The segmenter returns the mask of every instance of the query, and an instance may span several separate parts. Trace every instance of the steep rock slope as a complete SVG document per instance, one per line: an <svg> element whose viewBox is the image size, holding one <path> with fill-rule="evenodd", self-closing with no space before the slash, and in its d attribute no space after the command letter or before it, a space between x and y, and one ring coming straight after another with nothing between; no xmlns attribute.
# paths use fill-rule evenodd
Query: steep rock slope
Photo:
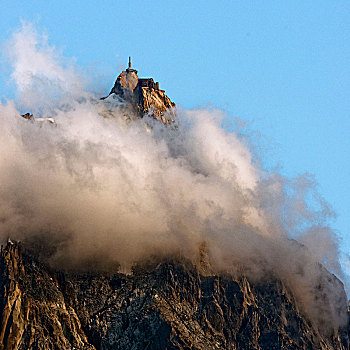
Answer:
<svg viewBox="0 0 350 350"><path fill-rule="evenodd" d="M145 264L136 266L130 275L118 273L77 273L56 271L41 263L19 244L11 242L1 249L0 266L0 349L12 350L19 349L349 349L348 329L336 330L327 336L322 336L301 312L289 290L278 279L267 282L252 283L246 278L234 279L229 276L203 276L189 262L176 260Z"/></svg>
<svg viewBox="0 0 350 350"><path fill-rule="evenodd" d="M166 95L164 90L159 89L159 82L154 82L153 78L140 79L137 74L137 70L131 68L131 61L129 57L129 66L126 70L121 72L116 81L109 95L102 99L115 98L119 98L122 102L126 104L126 108L130 109L142 118L143 116L148 115L166 124L170 124L174 122L175 113L174 112L175 103L171 101L169 97Z"/></svg>

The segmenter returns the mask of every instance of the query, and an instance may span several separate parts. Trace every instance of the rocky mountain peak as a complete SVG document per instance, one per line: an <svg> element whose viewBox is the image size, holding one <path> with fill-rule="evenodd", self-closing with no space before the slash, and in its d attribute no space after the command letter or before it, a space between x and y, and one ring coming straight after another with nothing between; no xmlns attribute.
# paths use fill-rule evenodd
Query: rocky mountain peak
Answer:
<svg viewBox="0 0 350 350"><path fill-rule="evenodd" d="M135 111L138 116L142 118L146 115L148 115L166 124L170 124L174 122L175 110L174 111L175 105L166 94L164 90L159 89L159 82L155 82L152 78L139 78L137 70L131 67L131 59L129 56L129 61L128 68L120 73L115 83L108 96L103 99L117 97L127 104L128 107Z"/></svg>
<svg viewBox="0 0 350 350"><path fill-rule="evenodd" d="M114 86L111 91L110 94L115 93L121 96L125 97L129 97L128 94L133 94L135 89L137 88L139 82L139 78L137 74L137 70L131 68L131 57L129 57L129 63L128 68L124 71L121 72L117 78L117 79Z"/></svg>

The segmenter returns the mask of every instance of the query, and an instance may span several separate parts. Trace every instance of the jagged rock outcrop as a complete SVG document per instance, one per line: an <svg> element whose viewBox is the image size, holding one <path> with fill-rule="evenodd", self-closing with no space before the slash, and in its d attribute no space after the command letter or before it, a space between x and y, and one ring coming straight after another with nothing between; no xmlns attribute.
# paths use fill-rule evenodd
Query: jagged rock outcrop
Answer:
<svg viewBox="0 0 350 350"><path fill-rule="evenodd" d="M276 279L266 282L252 283L244 276L238 279L227 276L203 276L187 261L172 260L135 266L131 275L116 273L78 273L57 271L40 262L19 244L10 242L0 250L0 350L29 349L226 349L349 349L348 329L337 330L328 336L321 335L302 313L292 295L282 282Z"/></svg>
<svg viewBox="0 0 350 350"><path fill-rule="evenodd" d="M65 297L62 293L58 284L56 276L36 260L23 254L18 244L9 243L6 247L1 249L0 266L0 349L12 350L17 349L95 349L89 343L82 329L80 321L74 309L65 303Z"/></svg>
<svg viewBox="0 0 350 350"><path fill-rule="evenodd" d="M29 112L27 113L26 113L20 116L23 117L25 119L31 120L35 119L33 118L33 114L30 114Z"/></svg>
<svg viewBox="0 0 350 350"><path fill-rule="evenodd" d="M128 108L132 110L141 118L146 115L150 115L156 119L161 121L165 124L170 124L174 122L175 111L174 113L175 103L166 95L164 90L159 90L159 82L154 82L153 78L142 79L138 77L137 70L131 68L131 62L129 57L129 67L119 75L109 95L103 99L109 98L114 96L120 98L125 104L126 102Z"/></svg>

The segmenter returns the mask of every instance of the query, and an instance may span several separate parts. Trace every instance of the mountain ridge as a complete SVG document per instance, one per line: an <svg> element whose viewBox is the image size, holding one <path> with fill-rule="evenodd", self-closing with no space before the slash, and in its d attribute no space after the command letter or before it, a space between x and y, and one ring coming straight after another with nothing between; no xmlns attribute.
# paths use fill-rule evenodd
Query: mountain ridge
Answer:
<svg viewBox="0 0 350 350"><path fill-rule="evenodd" d="M205 276L200 274L197 268L188 261L172 259L136 265L130 275L119 273L92 273L56 270L37 260L22 244L10 242L1 248L0 273L1 302L0 319L1 328L0 339L1 349L175 349L349 349L348 326L334 331L327 336L320 333L300 310L292 294L279 279L252 283L244 275L238 279L227 275Z"/></svg>

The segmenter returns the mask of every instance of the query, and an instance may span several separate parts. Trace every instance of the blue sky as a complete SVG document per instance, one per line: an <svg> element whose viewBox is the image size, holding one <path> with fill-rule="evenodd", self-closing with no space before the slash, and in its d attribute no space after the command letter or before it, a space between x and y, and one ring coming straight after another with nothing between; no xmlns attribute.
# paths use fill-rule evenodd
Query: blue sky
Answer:
<svg viewBox="0 0 350 350"><path fill-rule="evenodd" d="M66 57L74 57L78 65L93 72L96 80L96 90L103 95L109 92L122 65L126 65L128 55L133 56L133 64L139 71L140 76L152 76L176 103L186 108L212 104L248 122L251 129L263 134L262 142L269 164L280 164L283 175L294 176L306 172L314 174L321 193L337 213L338 217L333 224L342 240L341 246L344 253L350 254L350 164L349 160L350 142L350 1L200 1L83 1L12 1L0 0L0 42L6 41L20 25L21 20L33 22L37 28L47 34L51 45L55 45ZM9 69L1 57L0 97L12 96L13 88L9 83Z"/></svg>

